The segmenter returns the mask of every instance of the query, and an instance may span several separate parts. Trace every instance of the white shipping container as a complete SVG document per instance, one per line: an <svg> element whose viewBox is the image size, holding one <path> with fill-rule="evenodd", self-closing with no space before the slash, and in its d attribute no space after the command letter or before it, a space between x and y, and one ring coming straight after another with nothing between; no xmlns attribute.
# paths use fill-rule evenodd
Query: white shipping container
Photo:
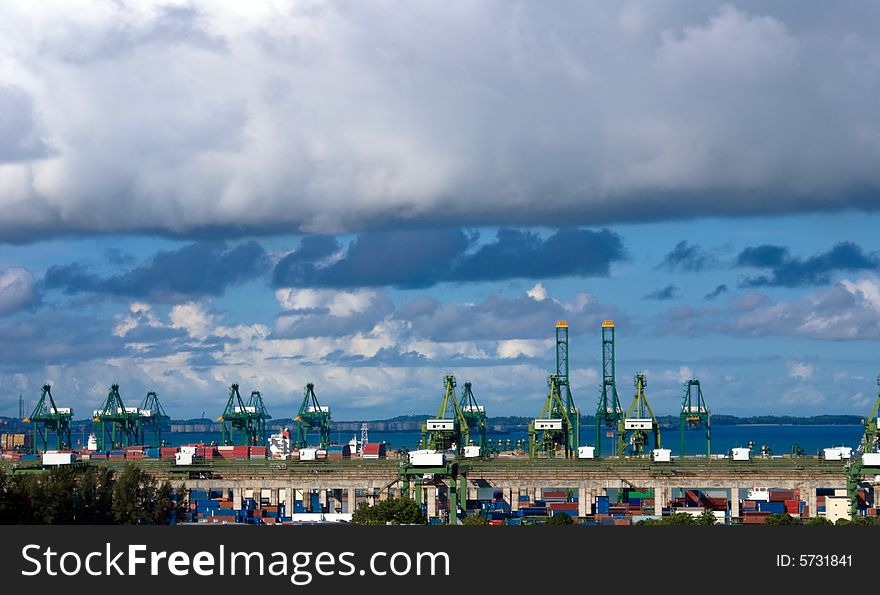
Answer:
<svg viewBox="0 0 880 595"><path fill-rule="evenodd" d="M562 419L549 419L539 418L534 420L534 428L537 430L562 430Z"/></svg>
<svg viewBox="0 0 880 595"><path fill-rule="evenodd" d="M862 456L862 462L864 466L880 466L880 453L864 453Z"/></svg>
<svg viewBox="0 0 880 595"><path fill-rule="evenodd" d="M842 460L842 453L836 448L824 448L824 459L832 461L838 461Z"/></svg>
<svg viewBox="0 0 880 595"><path fill-rule="evenodd" d="M653 420L650 418L627 418L624 425L626 430L651 430L653 427Z"/></svg>
<svg viewBox="0 0 880 595"><path fill-rule="evenodd" d="M474 458L480 456L481 446L464 446L464 456L467 458Z"/></svg>
<svg viewBox="0 0 880 595"><path fill-rule="evenodd" d="M435 430L450 431L454 430L454 420L448 419L428 419L426 422L426 426L428 430Z"/></svg>
<svg viewBox="0 0 880 595"><path fill-rule="evenodd" d="M750 449L746 448L732 448L732 459L735 460L745 461L750 460Z"/></svg>
<svg viewBox="0 0 880 595"><path fill-rule="evenodd" d="M48 451L43 454L42 461L42 465L64 465L71 464L76 461L75 453L67 452Z"/></svg>
<svg viewBox="0 0 880 595"><path fill-rule="evenodd" d="M175 461L176 465L193 465L193 454L191 453L179 452L175 454Z"/></svg>
<svg viewBox="0 0 880 595"><path fill-rule="evenodd" d="M654 462L671 462L671 449L653 449L652 454Z"/></svg>
<svg viewBox="0 0 880 595"><path fill-rule="evenodd" d="M595 458L595 446L579 446L578 449L578 458L583 459L591 459Z"/></svg>
<svg viewBox="0 0 880 595"><path fill-rule="evenodd" d="M445 457L444 453L433 450L416 450L409 453L410 464L416 466L442 466L445 462Z"/></svg>
<svg viewBox="0 0 880 595"><path fill-rule="evenodd" d="M316 460L317 456L317 449L313 448L304 448L299 450L299 456L300 460L307 461L312 461Z"/></svg>

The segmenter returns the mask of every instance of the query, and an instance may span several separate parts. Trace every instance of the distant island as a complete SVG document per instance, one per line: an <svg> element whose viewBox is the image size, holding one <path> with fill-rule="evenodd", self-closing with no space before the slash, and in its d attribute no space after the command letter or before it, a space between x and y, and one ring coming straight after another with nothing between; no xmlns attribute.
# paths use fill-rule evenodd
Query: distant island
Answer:
<svg viewBox="0 0 880 595"><path fill-rule="evenodd" d="M716 426L749 425L785 425L806 426L829 425L861 425L863 417L856 415L778 416L770 415L741 417L723 414L714 414L711 419L711 423ZM404 432L419 431L423 422L431 415L405 415L376 420L332 421L333 431L357 433L365 423L369 431L388 432ZM191 419L171 420L169 430L173 432L219 432L222 425L212 419L202 418ZM532 418L519 416L502 416L488 418L488 430L496 432L523 430ZM17 418L0 417L0 433L24 433L30 426ZM271 431L278 431L287 427L293 427L296 422L291 418L274 418L267 423L267 428ZM94 431L94 423L89 419L72 421L72 430L77 433ZM657 416L662 428L676 428L680 425L678 416ZM581 416L581 426L593 426L595 422L594 415Z"/></svg>

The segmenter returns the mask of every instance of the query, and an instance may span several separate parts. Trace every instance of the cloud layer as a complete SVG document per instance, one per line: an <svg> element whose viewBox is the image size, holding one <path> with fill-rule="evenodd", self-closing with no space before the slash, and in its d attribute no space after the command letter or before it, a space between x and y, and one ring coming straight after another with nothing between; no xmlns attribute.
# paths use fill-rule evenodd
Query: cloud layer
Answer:
<svg viewBox="0 0 880 595"><path fill-rule="evenodd" d="M344 251L335 238L326 236L306 236L296 250L282 258L275 267L272 282L277 287L304 287L343 288L393 286L407 288L427 287L443 282L470 282L504 280L519 278L544 279L564 277L608 277L611 263L626 259L626 251L622 238L609 230L562 229L545 238L530 230L500 229L494 240L478 245L478 234L469 235L458 229L420 230L403 230L368 232L358 235Z"/></svg>
<svg viewBox="0 0 880 595"><path fill-rule="evenodd" d="M145 263L120 274L104 276L91 272L82 264L54 265L47 270L43 283L46 289L59 289L70 295L84 292L132 298L141 298L159 302L179 302L194 297L222 295L228 286L250 280L266 272L268 268L266 253L261 245L253 240L238 244L230 244L223 242L205 242L189 244L176 250L160 251Z"/></svg>
<svg viewBox="0 0 880 595"><path fill-rule="evenodd" d="M171 234L289 231L335 233L392 227L588 225L667 218L777 213L878 207L880 140L880 45L868 24L877 20L878 5L858 2L843 14L833 6L694 4L671 8L651 3L563 4L488 2L462 5L362 3L122 3L104 2L6 3L0 15L0 241L23 241L62 233L144 231Z"/></svg>

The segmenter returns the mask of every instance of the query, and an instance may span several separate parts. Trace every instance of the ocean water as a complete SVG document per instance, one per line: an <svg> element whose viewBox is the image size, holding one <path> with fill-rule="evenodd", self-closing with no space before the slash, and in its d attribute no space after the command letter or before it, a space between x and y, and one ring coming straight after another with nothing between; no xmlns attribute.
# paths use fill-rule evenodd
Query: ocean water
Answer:
<svg viewBox="0 0 880 595"><path fill-rule="evenodd" d="M808 455L821 454L821 449L833 446L849 446L856 449L865 428L859 425L786 426L782 425L731 425L713 427L711 431L711 450L713 454L727 454L731 448L746 446L752 441L756 452L760 452L761 446L768 446L772 454L789 454L794 444L801 446ZM418 447L420 433L415 431L397 432L386 432L370 431L369 442L386 442L390 448L406 449L410 450ZM221 443L221 433L169 433L163 433L163 439L174 445L197 443ZM687 430L685 434L685 454L702 454L706 452L704 430ZM524 430L501 433L487 432L488 439L496 442L500 439L503 449L516 446L518 440L525 445L528 431ZM672 428L661 431L661 445L678 454L680 446L680 430ZM581 426L581 445L595 445L595 426ZM608 455L614 450L614 438L606 437L603 431L602 453ZM336 443L345 443L352 439L354 433L333 432L332 437Z"/></svg>

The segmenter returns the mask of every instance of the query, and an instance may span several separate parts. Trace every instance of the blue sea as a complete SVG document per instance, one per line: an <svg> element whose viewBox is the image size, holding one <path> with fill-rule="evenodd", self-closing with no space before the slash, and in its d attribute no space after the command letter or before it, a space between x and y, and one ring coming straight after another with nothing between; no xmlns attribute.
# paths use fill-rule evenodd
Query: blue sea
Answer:
<svg viewBox="0 0 880 595"><path fill-rule="evenodd" d="M751 441L757 453L764 446L769 447L771 454L790 454L794 445L802 447L808 455L821 454L821 449L833 446L848 446L856 448L864 431L862 425L823 425L819 426L791 425L719 425L711 429L711 450L713 454L727 454L731 448L748 446ZM414 431L390 432L370 431L369 442L385 442L391 448L411 450L417 448L421 433ZM163 439L174 445L197 443L221 443L221 435L217 433L169 433L163 433ZM501 441L502 449L514 448L518 442L526 445L527 433L525 429L503 433L487 432L487 438L495 442ZM704 430L687 430L685 437L685 454L702 454L706 452ZM680 445L680 434L678 429L667 428L661 432L661 442L663 447L672 449L674 454L678 454ZM581 445L595 445L595 426L582 426L581 431ZM603 434L602 453L607 455L614 450L614 439ZM354 433L333 432L332 437L336 443L345 443L352 439Z"/></svg>

